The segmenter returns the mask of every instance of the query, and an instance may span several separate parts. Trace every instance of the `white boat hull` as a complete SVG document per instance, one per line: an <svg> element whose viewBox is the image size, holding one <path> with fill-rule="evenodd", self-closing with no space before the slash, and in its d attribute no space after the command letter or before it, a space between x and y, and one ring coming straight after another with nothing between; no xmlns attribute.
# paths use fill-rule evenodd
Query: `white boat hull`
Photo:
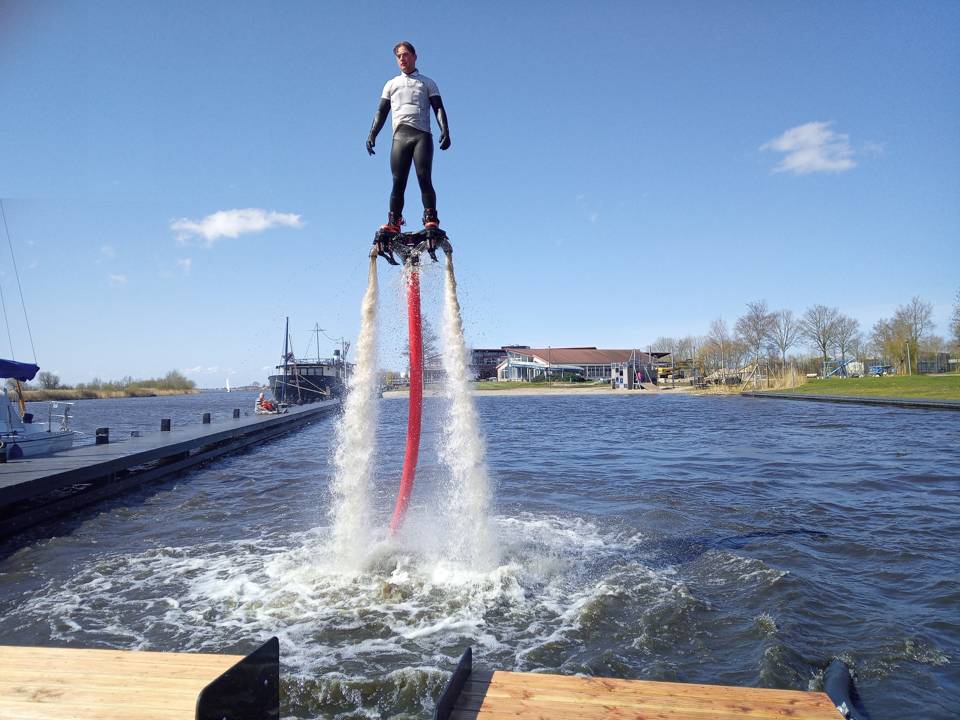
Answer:
<svg viewBox="0 0 960 720"><path fill-rule="evenodd" d="M0 439L6 451L8 459L14 459L18 454L15 448L19 448L22 453L19 457L27 458L47 455L71 448L73 443L75 433L71 431L55 431L47 432L42 430L38 432L22 433L0 433Z"/></svg>

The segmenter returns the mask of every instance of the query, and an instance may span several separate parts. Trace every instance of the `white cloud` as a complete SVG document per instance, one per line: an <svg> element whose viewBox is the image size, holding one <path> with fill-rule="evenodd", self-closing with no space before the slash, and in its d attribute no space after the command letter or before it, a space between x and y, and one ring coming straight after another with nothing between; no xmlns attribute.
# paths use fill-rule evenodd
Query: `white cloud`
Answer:
<svg viewBox="0 0 960 720"><path fill-rule="evenodd" d="M104 258L111 259L115 258L116 254L115 250L112 246L108 245L102 245L100 248L100 255Z"/></svg>
<svg viewBox="0 0 960 720"><path fill-rule="evenodd" d="M254 208L219 211L198 220L183 218L170 221L170 229L176 233L177 242L186 243L196 236L205 247L210 247L218 240L225 237L235 238L243 234L261 232L275 226L283 226L297 228L303 227L301 216L293 213L281 213Z"/></svg>
<svg viewBox="0 0 960 720"><path fill-rule="evenodd" d="M201 375L223 375L228 376L236 374L236 371L230 368L223 368L217 365L211 366L198 365L190 368L185 368L181 370L184 374Z"/></svg>
<svg viewBox="0 0 960 720"><path fill-rule="evenodd" d="M848 135L837 133L830 129L832 123L824 122L811 122L790 129L761 146L760 150L771 150L785 154L779 164L774 168L774 172L789 172L795 174L807 174L821 172L844 172L856 166Z"/></svg>
<svg viewBox="0 0 960 720"><path fill-rule="evenodd" d="M109 281L112 286L117 287L122 286L127 284L128 280L127 276L124 274L109 274L108 277Z"/></svg>
<svg viewBox="0 0 960 720"><path fill-rule="evenodd" d="M184 275L188 275L192 268L192 258L183 258L177 260L176 263L177 267L182 270Z"/></svg>

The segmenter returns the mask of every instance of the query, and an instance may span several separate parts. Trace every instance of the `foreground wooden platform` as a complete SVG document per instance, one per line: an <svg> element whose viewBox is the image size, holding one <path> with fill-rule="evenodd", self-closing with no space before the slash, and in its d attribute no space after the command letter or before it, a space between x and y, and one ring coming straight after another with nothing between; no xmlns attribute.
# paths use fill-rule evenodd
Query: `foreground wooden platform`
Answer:
<svg viewBox="0 0 960 720"><path fill-rule="evenodd" d="M185 720L194 719L198 695L202 689L241 660L244 656L189 653L179 653L0 646L0 718L11 720Z"/></svg>
<svg viewBox="0 0 960 720"><path fill-rule="evenodd" d="M140 436L111 440L108 444L79 446L49 456L11 460L0 465L0 537L10 535L48 518L127 490L141 484L162 479L230 453L269 440L322 417L333 415L341 405L334 399L308 405L291 407L288 413L276 415L247 415L208 424L197 424L181 429L145 433Z"/></svg>
<svg viewBox="0 0 960 720"><path fill-rule="evenodd" d="M452 720L731 720L735 718L809 720L837 720L840 716L826 693L812 692L552 675L548 674L475 670L470 674L448 717Z"/></svg>

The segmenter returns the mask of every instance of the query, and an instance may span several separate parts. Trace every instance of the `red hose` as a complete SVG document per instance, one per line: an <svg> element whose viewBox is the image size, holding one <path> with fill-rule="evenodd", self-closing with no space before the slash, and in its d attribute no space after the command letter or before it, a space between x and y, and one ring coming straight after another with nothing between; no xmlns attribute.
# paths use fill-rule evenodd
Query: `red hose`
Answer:
<svg viewBox="0 0 960 720"><path fill-rule="evenodd" d="M419 273L415 267L408 270L407 283L408 319L410 372L408 427L404 463L400 488L390 527L390 534L394 535L402 524L412 492L418 459L421 431L423 388L423 357Z"/></svg>

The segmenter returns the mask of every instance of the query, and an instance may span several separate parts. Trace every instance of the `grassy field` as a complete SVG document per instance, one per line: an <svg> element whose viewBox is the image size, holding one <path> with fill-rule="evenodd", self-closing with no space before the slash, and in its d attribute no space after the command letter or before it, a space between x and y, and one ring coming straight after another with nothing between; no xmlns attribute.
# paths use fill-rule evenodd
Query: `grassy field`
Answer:
<svg viewBox="0 0 960 720"><path fill-rule="evenodd" d="M939 375L888 376L878 377L848 378L835 378L811 380L792 390L782 390L779 392L792 392L800 394L834 395L868 397L919 398L946 400L960 400L960 373Z"/></svg>

